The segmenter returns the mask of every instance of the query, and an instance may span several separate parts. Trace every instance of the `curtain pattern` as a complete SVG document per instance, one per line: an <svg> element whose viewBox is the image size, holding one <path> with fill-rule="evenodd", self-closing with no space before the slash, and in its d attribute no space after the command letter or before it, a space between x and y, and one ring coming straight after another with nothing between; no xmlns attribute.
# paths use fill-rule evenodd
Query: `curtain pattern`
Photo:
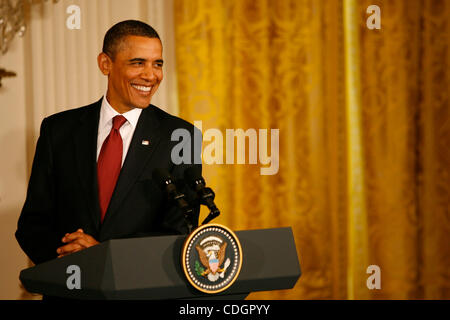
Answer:
<svg viewBox="0 0 450 320"><path fill-rule="evenodd" d="M368 30L366 9L373 1L255 0L175 0L174 8L180 115L191 121L201 120L204 134L204 149L215 145L217 154L225 159L231 147L205 134L207 129L216 128L225 135L226 129L279 129L279 172L275 175L260 175L261 164L204 164L204 175L208 185L214 188L222 215L216 220L236 230L290 226L293 230L303 275L292 290L254 293L248 298L295 299L359 299L450 298L449 197L450 193L449 70L449 25L450 3L446 1L376 1L381 10L381 30ZM366 268L374 263L381 269L381 290L368 290Z"/></svg>
<svg viewBox="0 0 450 320"><path fill-rule="evenodd" d="M450 3L446 1L383 1L380 6L382 11L382 32L374 33L361 24L361 69L365 76L362 82L363 118L364 127L366 187L367 192L370 251L370 259L380 265L384 279L383 290L371 292L373 297L386 298L449 298L450 294L449 183L450 156L449 147L449 68L450 46L448 17L450 13ZM370 1L366 1L361 4L362 9L368 6Z"/></svg>

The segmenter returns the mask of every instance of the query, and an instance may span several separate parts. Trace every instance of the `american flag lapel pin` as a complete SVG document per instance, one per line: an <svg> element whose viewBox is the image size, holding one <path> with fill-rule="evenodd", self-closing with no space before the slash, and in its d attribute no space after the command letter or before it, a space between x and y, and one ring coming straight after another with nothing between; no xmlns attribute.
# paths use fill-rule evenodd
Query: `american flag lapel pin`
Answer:
<svg viewBox="0 0 450 320"><path fill-rule="evenodd" d="M151 143L150 142L149 140L142 140L142 145L147 146Z"/></svg>

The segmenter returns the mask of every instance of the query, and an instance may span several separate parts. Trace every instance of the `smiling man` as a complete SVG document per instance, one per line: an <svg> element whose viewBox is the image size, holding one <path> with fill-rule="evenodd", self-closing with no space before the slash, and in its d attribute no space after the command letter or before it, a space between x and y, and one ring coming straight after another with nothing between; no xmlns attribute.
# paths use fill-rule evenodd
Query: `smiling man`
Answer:
<svg viewBox="0 0 450 320"><path fill-rule="evenodd" d="M132 110L136 108L143 109L149 106L151 98L157 90L163 78L163 72L162 45L158 35L154 30L148 30L148 36L123 34L115 31L114 27L106 34L103 48L103 52L98 55L98 65L103 74L108 76L108 86L107 99L119 113L123 113Z"/></svg>
<svg viewBox="0 0 450 320"><path fill-rule="evenodd" d="M162 168L170 172L173 177L181 181L186 168L194 164L194 151L202 148L192 146L192 162L175 165L171 159L171 150L179 142L170 140L172 132L177 129L186 129L194 135L195 127L186 121L168 114L150 103L163 78L162 43L156 31L144 22L128 20L114 25L105 35L102 52L98 56L99 69L108 79L107 92L100 100L90 105L55 114L43 120L35 154L26 200L19 219L16 237L21 247L35 264L76 252L110 239L169 234L181 234L189 232L182 212L168 200L157 183L151 179L155 168ZM181 191L193 197L193 191L180 184ZM194 211L194 228L198 223L199 206Z"/></svg>

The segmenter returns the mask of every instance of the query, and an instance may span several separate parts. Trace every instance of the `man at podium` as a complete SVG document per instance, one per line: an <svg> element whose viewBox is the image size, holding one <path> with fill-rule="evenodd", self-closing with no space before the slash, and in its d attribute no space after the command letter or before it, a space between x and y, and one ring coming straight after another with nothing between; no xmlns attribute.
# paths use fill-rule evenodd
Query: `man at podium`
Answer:
<svg viewBox="0 0 450 320"><path fill-rule="evenodd" d="M169 201L161 188L151 177L156 168L167 170L175 180L181 179L185 170L191 166L201 166L195 159L200 159L201 146L189 145L191 161L178 164L172 160L172 149L180 141L172 141L172 132L177 129L187 130L194 138L194 132L198 130L191 124L167 113L150 103L163 78L162 43L156 31L144 22L128 20L119 23L110 28L104 37L103 50L98 56L98 68L108 78L107 93L98 101L87 106L58 113L45 118L42 122L26 198L18 223L16 238L24 252L36 264L76 252L110 239L169 234L186 234L188 229L183 213L176 205ZM194 193L183 185L177 185L184 194L191 198ZM194 209L194 227L198 224L199 206Z"/></svg>

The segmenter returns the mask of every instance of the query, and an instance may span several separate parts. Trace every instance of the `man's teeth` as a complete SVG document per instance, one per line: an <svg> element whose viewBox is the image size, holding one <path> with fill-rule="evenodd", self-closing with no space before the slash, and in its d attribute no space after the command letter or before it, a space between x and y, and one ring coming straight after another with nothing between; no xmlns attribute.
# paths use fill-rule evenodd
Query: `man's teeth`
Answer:
<svg viewBox="0 0 450 320"><path fill-rule="evenodd" d="M131 86L141 91L148 92L152 89L152 87L142 86L132 84Z"/></svg>

